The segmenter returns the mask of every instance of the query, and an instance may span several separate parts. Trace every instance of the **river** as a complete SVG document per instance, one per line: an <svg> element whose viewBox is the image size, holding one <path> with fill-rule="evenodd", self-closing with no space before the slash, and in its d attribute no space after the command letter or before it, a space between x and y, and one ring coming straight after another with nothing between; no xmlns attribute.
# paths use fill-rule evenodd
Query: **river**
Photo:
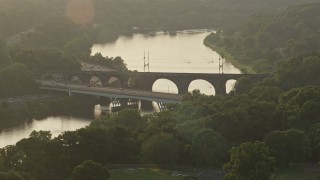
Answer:
<svg viewBox="0 0 320 180"><path fill-rule="evenodd" d="M121 56L124 60L130 70L144 71L144 56L147 63L149 58L149 72L177 72L200 73L219 73L219 56L220 55L203 45L203 39L212 31L204 30L193 30L191 31L179 31L176 35L172 35L161 32L150 35L139 34L135 34L131 36L120 36L115 42L103 44L95 44L92 48L92 54L99 52L103 55L111 57ZM6 129L0 132L0 148L9 145L14 144L21 139L28 137L33 130L44 130L51 131L53 137L57 136L64 131L70 131L78 129L90 124L91 119L83 119L71 117L50 117L40 120L33 120L32 122L23 124L13 128ZM162 79L155 82L153 89L155 91L177 93L177 87L169 80ZM208 82L201 80L196 80L190 84L189 91L196 89L200 89L202 93L209 94L214 94L214 87ZM236 68L228 62L224 61L224 73L240 73L240 70ZM227 91L230 91L234 82L230 81L227 85Z"/></svg>
<svg viewBox="0 0 320 180"><path fill-rule="evenodd" d="M91 119L78 118L72 117L47 117L47 118L40 120L32 120L31 122L27 122L18 126L10 128L0 131L0 148L5 146L14 144L23 138L27 138L33 130L39 131L40 130L49 131L51 132L53 137L55 137L65 131L73 131L77 129L79 129L86 126L90 124L91 120Z"/></svg>
<svg viewBox="0 0 320 180"><path fill-rule="evenodd" d="M134 34L131 36L121 36L114 42L103 44L96 44L91 48L92 54L100 53L104 56L112 57L121 56L124 60L130 70L136 70L141 72L148 71L148 68L144 69L144 56L147 65L149 58L149 72L176 72L199 73L219 73L219 54L207 47L203 45L204 38L212 32L211 30L189 30L187 31L181 31L174 35L162 32L149 35L143 34ZM174 83L168 80L161 79L161 80L156 81L153 87L153 91L177 93L178 89ZM189 92L195 89L199 89L202 93L209 95L215 94L213 86L208 82L201 80L196 80L189 85ZM237 74L241 73L240 70L224 60L223 62L224 68L224 73L233 73ZM229 92L232 88L233 81L227 83L227 92Z"/></svg>

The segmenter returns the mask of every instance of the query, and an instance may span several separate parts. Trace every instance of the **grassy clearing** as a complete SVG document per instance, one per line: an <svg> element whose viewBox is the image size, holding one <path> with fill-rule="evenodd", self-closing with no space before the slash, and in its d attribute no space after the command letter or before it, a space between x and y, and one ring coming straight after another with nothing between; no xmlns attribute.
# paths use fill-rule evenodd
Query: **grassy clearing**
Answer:
<svg viewBox="0 0 320 180"><path fill-rule="evenodd" d="M273 180L319 180L320 176L320 167L319 165L305 164L301 164L299 165L293 165L283 169L275 176L274 176Z"/></svg>
<svg viewBox="0 0 320 180"><path fill-rule="evenodd" d="M128 169L124 170L122 169L118 169L110 170L111 177L110 180L181 180L184 178L180 176L171 176L172 173L169 171L162 170L158 169L146 169L142 168L140 169Z"/></svg>
<svg viewBox="0 0 320 180"><path fill-rule="evenodd" d="M253 69L253 65L250 65L241 63L238 61L225 50L224 48L220 47L217 46L212 43L208 42L209 41L204 41L204 45L210 48L215 51L219 54L223 54L225 59L233 65L242 71L242 72L251 73L253 74L256 73Z"/></svg>

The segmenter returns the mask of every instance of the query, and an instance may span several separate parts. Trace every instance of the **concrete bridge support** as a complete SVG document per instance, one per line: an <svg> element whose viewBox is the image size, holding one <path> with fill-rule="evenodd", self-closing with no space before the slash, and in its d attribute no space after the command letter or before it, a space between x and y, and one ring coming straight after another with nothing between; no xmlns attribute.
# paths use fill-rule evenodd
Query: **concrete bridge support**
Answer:
<svg viewBox="0 0 320 180"><path fill-rule="evenodd" d="M179 80L177 81L173 81L176 85L178 89L178 94L187 94L188 92L189 84L192 82L188 80Z"/></svg>
<svg viewBox="0 0 320 180"><path fill-rule="evenodd" d="M111 104L111 99L107 97L99 97L98 102L96 102L102 106L109 106L110 102Z"/></svg>
<svg viewBox="0 0 320 180"><path fill-rule="evenodd" d="M152 111L153 110L153 106L152 101L142 100L141 101L141 109L143 110Z"/></svg>
<svg viewBox="0 0 320 180"><path fill-rule="evenodd" d="M214 86L215 90L215 95L226 95L226 84L227 80L223 79L218 79L216 80L208 80L208 82L209 82Z"/></svg>

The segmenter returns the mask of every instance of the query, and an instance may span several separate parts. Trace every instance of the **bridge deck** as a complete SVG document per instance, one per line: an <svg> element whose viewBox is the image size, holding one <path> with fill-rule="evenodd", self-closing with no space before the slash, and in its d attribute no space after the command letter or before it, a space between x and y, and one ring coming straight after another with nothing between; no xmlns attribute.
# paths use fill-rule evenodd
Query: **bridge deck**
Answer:
<svg viewBox="0 0 320 180"><path fill-rule="evenodd" d="M154 101L164 103L176 103L181 101L182 99L182 95L174 94L162 93L149 91L145 91L128 89L122 89L103 87L90 87L78 85L57 84L53 84L49 82L43 82L43 81L39 83L41 84L40 89L47 90L65 92L73 94L73 93L80 94L92 95L97 96L101 96L113 98L130 98L143 100Z"/></svg>

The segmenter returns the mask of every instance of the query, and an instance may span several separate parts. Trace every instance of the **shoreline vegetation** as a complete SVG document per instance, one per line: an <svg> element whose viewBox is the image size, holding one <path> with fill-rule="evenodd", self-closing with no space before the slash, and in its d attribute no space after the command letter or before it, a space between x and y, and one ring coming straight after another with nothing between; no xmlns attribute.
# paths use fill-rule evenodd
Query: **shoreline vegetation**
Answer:
<svg viewBox="0 0 320 180"><path fill-rule="evenodd" d="M54 95L52 98L43 99L37 100L39 99L25 101L13 102L12 103L4 101L0 103L0 132L8 128L14 127L18 125L23 123L28 122L34 119L42 119L51 116L63 116L86 117L92 117L92 109L96 101L95 99L84 97L78 97L76 98L64 96L59 97ZM16 101L12 98L8 98L13 100L11 101Z"/></svg>
<svg viewBox="0 0 320 180"><path fill-rule="evenodd" d="M90 58L90 49L92 42L110 40L119 35L122 30L130 29L134 26L148 28L167 27L168 29L210 26L220 24L224 31L206 37L203 43L220 54L244 73L271 73L270 77L262 81L243 78L236 83L234 91L226 96L204 96L198 89L186 95L182 103L168 105L166 111L143 115L138 110L126 109L117 113L104 116L85 127L74 131L67 131L54 138L50 131L33 131L28 138L22 139L14 145L10 145L0 149L0 179L18 179L50 180L63 179L84 180L111 179L118 173L126 179L135 179L133 174L108 168L108 164L154 164L179 165L223 170L226 174L223 180L246 179L266 179L283 180L306 179L315 180L320 178L320 77L320 38L319 33L320 3L316 3L293 6L279 14L264 16L259 10L265 4L270 9L281 7L281 3L272 3L261 0L238 4L231 1L222 1L220 7L210 1L162 1L157 4L150 0L133 2L129 0L96 1L97 17L86 22L73 21L64 15L65 1L46 1L34 0L31 10L27 1L20 4L15 1L10 5L11 0L0 0L0 10L8 14L6 20L1 22L0 36L5 38L22 30L34 27L32 32L21 33L20 41L9 46L5 40L0 40L0 66L8 67L0 72L1 96L9 97L15 94L24 95L27 86L30 92L36 91L36 84L32 83L32 71L80 70L82 61L88 59L104 66L115 67L120 71L127 71L123 59L103 57L100 53ZM9 119L1 114L14 115L24 117L23 113L39 117L51 113L82 113L98 100L67 97L49 103L29 104L22 113L12 110L6 102L0 107L0 118ZM235 23L245 22L247 15L257 13L251 23L239 27ZM303 3L310 0L285 0L280 2L289 6L288 2ZM154 179L146 176L151 171L143 169L144 174L137 178ZM197 180L210 179L221 180L221 178L206 177ZM221 25L232 25L231 29L225 28ZM43 14L49 18L39 16Z"/></svg>
<svg viewBox="0 0 320 180"><path fill-rule="evenodd" d="M208 41L207 38L207 37L211 35L209 35L204 39L203 44L207 47L208 47L219 54L222 57L228 62L230 63L237 68L243 73L255 74L256 73L254 70L252 65L246 64L240 62L235 58L224 48L213 43Z"/></svg>

